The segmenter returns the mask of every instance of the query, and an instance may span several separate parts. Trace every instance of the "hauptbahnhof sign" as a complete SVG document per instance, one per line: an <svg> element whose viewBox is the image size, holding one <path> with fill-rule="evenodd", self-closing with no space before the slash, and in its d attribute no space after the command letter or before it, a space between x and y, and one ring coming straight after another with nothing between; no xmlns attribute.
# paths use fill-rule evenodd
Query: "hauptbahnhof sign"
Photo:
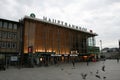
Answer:
<svg viewBox="0 0 120 80"><path fill-rule="evenodd" d="M45 17L43 17L43 20L46 21L57 24L59 24L59 25L71 28L84 31L87 32L87 28L82 28L82 27L71 24L70 24L66 22L60 21L61 20L52 19Z"/></svg>

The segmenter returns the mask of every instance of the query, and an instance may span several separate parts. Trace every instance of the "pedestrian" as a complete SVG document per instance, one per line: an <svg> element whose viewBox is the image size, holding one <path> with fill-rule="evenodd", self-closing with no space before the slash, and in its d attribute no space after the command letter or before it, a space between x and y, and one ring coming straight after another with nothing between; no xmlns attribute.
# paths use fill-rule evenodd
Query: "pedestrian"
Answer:
<svg viewBox="0 0 120 80"><path fill-rule="evenodd" d="M102 66L102 71L106 72L105 71L105 65Z"/></svg>
<svg viewBox="0 0 120 80"><path fill-rule="evenodd" d="M87 65L88 67L89 63L87 60Z"/></svg>
<svg viewBox="0 0 120 80"><path fill-rule="evenodd" d="M74 60L72 61L73 67L75 67L75 61Z"/></svg>
<svg viewBox="0 0 120 80"><path fill-rule="evenodd" d="M87 59L87 66L89 66L89 59Z"/></svg>
<svg viewBox="0 0 120 80"><path fill-rule="evenodd" d="M119 63L119 58L117 58L117 63Z"/></svg>

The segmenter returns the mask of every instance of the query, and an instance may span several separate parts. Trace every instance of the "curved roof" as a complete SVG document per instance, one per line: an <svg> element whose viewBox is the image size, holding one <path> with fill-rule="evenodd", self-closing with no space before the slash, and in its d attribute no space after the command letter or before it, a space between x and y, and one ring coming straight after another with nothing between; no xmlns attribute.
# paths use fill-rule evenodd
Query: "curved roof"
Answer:
<svg viewBox="0 0 120 80"><path fill-rule="evenodd" d="M86 31L79 29L74 28L67 26L56 23L55 23L45 20L37 18L34 18L29 16L25 16L24 19L29 19L42 22L54 25L61 27L62 27L74 30L82 32L87 34L91 36L97 36L98 34L92 32Z"/></svg>

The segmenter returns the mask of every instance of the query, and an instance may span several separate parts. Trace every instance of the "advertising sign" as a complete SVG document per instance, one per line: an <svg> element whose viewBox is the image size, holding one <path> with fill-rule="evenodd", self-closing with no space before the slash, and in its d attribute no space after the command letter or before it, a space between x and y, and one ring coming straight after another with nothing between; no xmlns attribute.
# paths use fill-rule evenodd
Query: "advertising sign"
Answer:
<svg viewBox="0 0 120 80"><path fill-rule="evenodd" d="M11 56L11 61L18 61L18 57L16 56Z"/></svg>

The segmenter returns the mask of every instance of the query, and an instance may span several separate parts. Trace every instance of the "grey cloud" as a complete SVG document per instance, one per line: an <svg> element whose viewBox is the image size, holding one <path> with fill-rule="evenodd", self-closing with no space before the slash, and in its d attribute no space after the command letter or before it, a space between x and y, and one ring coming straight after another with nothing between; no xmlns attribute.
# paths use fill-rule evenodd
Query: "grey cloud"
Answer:
<svg viewBox="0 0 120 80"><path fill-rule="evenodd" d="M110 46L112 47L117 45L114 42L119 38L120 34L119 29L120 31L119 25L120 27L120 9L119 4L120 6L120 0L57 0L59 1L55 0L0 0L0 9L2 10L0 13L0 18L3 18L17 20L23 17L25 16L23 15L28 15L32 12L35 13L38 18L42 16L46 16L51 18L55 18L56 19L72 23L76 25L79 24L83 26L87 26L88 29L93 29L94 32L98 33L99 36L95 39L99 40L103 40L105 44L102 45L104 46ZM110 42L113 41L110 45L107 43ZM99 44L99 42L96 43Z"/></svg>

